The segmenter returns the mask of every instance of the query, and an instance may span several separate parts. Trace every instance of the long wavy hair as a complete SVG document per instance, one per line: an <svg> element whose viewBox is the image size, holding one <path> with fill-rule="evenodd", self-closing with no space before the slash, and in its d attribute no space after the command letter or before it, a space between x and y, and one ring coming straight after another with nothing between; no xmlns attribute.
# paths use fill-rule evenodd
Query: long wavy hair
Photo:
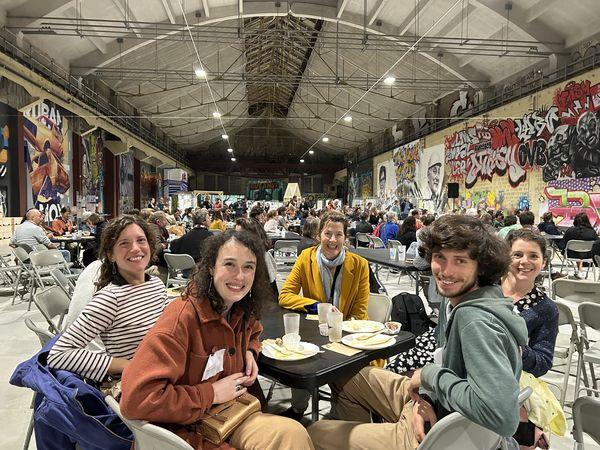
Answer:
<svg viewBox="0 0 600 450"><path fill-rule="evenodd" d="M155 251L157 242L157 238L148 223L137 216L125 215L110 220L108 224L104 229L102 233L99 251L99 258L102 262L99 279L96 283L96 290L102 289L113 281L118 273L118 268L115 263L111 262L108 257L124 229L128 226L133 224L137 225L144 231L150 250L150 261L154 260L156 255Z"/></svg>
<svg viewBox="0 0 600 450"><path fill-rule="evenodd" d="M202 258L192 275L183 296L199 301L208 300L216 313L221 314L226 308L224 301L214 287L211 271L215 268L219 251L229 240L235 240L250 250L254 255L257 261L254 279L250 292L237 304L243 309L245 318L248 319L252 316L259 320L262 306L266 302L274 302L273 291L270 285L267 267L265 261L263 244L252 234L247 231L235 231L231 230L224 233L215 235L204 240Z"/></svg>

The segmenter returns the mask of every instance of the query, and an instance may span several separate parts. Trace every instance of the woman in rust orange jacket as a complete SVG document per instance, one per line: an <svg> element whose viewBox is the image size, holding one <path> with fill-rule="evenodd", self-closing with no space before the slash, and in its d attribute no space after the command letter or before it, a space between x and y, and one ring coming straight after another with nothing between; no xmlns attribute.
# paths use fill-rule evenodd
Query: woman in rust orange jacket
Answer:
<svg viewBox="0 0 600 450"><path fill-rule="evenodd" d="M241 395L255 382L258 372L256 361L260 347L259 336L263 328L259 321L261 303L271 295L263 249L250 233L232 231L205 239L203 256L183 296L172 302L144 339L123 375L121 409L125 417L156 422L176 433L197 449L227 448L254 449L313 449L305 429L296 421L259 412L250 416L237 427L227 442L216 447L204 439L195 426L207 409L214 405L224 403Z"/></svg>

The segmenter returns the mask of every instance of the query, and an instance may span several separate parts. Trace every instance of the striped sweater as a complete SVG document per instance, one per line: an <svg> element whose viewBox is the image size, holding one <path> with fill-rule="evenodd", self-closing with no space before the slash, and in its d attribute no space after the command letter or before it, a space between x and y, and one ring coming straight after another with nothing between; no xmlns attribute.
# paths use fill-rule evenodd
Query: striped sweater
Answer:
<svg viewBox="0 0 600 450"><path fill-rule="evenodd" d="M167 304L166 288L158 277L148 277L144 283L137 285L124 284L120 285L112 283L97 292L78 317L55 343L48 356L48 363L51 368L67 370L93 380L100 381L104 379L113 358L131 359L148 330L155 324ZM85 347L97 336L101 338L106 348L105 353L92 352Z"/></svg>

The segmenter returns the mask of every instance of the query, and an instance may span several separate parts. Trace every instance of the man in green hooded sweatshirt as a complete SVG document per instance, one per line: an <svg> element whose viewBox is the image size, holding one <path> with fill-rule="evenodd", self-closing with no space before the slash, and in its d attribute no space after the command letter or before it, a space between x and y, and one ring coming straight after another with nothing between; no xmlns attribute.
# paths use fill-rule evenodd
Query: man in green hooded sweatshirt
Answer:
<svg viewBox="0 0 600 450"><path fill-rule="evenodd" d="M417 371L409 378L375 367L364 368L344 385L337 402L337 413L342 420L321 420L307 429L316 449L376 449L415 450L424 437L427 429L450 412L456 411L472 421L507 437L514 434L519 422L518 383L522 367L520 347L526 345L528 337L524 320L514 312L512 302L504 297L497 283L507 271L510 261L510 250L506 243L490 233L477 217L448 215L437 220L419 235L423 244L418 251L430 262L438 292L447 299L441 305L437 331L439 348L435 355L435 362ZM371 423L371 411L383 417L386 423Z"/></svg>

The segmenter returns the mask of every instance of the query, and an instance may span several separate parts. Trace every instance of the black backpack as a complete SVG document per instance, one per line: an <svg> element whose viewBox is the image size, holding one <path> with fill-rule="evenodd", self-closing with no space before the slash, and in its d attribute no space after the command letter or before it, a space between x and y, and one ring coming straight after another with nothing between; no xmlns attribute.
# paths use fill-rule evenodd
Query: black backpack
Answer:
<svg viewBox="0 0 600 450"><path fill-rule="evenodd" d="M392 303L391 320L401 323L401 330L411 332L417 337L436 325L430 319L427 314L423 303L421 299L418 295L403 292L392 298Z"/></svg>

